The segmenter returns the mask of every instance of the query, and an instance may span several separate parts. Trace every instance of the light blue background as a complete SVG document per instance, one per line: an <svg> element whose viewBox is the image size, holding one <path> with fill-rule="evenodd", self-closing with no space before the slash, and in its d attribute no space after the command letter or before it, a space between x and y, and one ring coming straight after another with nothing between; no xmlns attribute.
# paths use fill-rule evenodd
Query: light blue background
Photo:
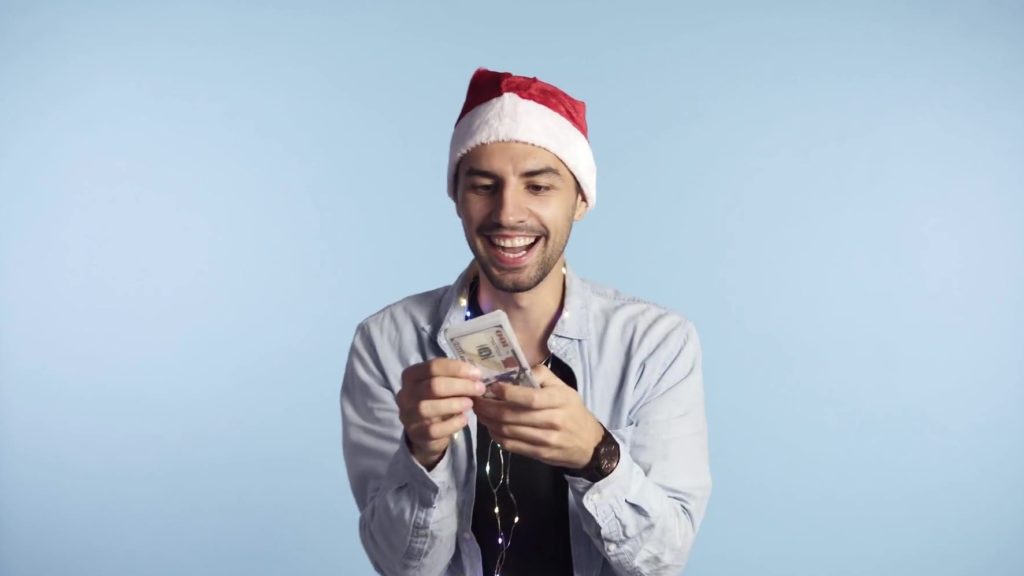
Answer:
<svg viewBox="0 0 1024 576"><path fill-rule="evenodd" d="M357 321L402 296L449 283L470 257L443 183L448 140L470 74L477 65L540 76L586 100L599 173L599 204L575 230L568 256L581 275L674 308L693 318L702 336L715 491L687 575L1024 574L1024 44L1024 9L1015 2L618 4L474 3L190 2L58 3L0 2L0 575L369 574L341 456L337 394L350 338Z"/></svg>

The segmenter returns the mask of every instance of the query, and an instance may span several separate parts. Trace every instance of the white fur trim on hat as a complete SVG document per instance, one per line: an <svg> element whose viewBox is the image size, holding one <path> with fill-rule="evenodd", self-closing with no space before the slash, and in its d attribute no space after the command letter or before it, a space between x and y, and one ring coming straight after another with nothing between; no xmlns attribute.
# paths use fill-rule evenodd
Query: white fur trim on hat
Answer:
<svg viewBox="0 0 1024 576"><path fill-rule="evenodd" d="M571 123L564 117L546 106L511 93L506 93L482 104L471 110L457 123L451 139L448 169L448 195L455 199L454 181L455 169L461 157L475 147L486 143L515 141L538 146L554 154L567 166L579 183L587 203L587 210L592 209L596 202L596 167L592 151L587 138Z"/></svg>

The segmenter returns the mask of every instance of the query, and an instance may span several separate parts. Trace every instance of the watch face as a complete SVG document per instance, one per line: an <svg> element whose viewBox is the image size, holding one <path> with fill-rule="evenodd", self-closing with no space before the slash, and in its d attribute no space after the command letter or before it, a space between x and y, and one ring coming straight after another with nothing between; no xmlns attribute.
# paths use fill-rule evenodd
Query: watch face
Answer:
<svg viewBox="0 0 1024 576"><path fill-rule="evenodd" d="M585 477L592 482L598 481L606 477L614 471L617 466L619 458L619 446L614 437L606 430L601 440L595 449L592 460L583 471Z"/></svg>
<svg viewBox="0 0 1024 576"><path fill-rule="evenodd" d="M618 462L618 443L613 439L606 445L601 446L599 461L599 468L602 476L606 476L613 472Z"/></svg>

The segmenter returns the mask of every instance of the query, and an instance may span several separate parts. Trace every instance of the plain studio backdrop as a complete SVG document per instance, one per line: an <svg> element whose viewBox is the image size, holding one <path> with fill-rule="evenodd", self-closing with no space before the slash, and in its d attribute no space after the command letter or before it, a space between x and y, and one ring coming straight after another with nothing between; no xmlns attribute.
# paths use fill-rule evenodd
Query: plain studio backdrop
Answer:
<svg viewBox="0 0 1024 576"><path fill-rule="evenodd" d="M567 256L580 275L677 310L693 320L702 336L714 491L687 575L1019 575L1024 573L1024 68L1024 8L1013 2L678 3L290 2L2 2L0 6L0 575L370 575L341 453L338 393L350 339L359 320L403 296L450 283L471 258L444 186L447 145L470 75L477 66L539 76L586 100L599 175L598 206L574 229Z"/></svg>

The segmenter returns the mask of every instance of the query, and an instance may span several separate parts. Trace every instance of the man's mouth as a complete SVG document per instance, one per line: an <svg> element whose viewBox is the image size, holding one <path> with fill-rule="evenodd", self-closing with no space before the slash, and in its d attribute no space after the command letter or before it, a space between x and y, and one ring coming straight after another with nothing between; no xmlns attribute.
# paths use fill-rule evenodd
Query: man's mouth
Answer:
<svg viewBox="0 0 1024 576"><path fill-rule="evenodd" d="M498 259L500 263L507 265L515 265L524 263L534 247L538 244L539 236L499 236L495 235L486 237L492 252Z"/></svg>

